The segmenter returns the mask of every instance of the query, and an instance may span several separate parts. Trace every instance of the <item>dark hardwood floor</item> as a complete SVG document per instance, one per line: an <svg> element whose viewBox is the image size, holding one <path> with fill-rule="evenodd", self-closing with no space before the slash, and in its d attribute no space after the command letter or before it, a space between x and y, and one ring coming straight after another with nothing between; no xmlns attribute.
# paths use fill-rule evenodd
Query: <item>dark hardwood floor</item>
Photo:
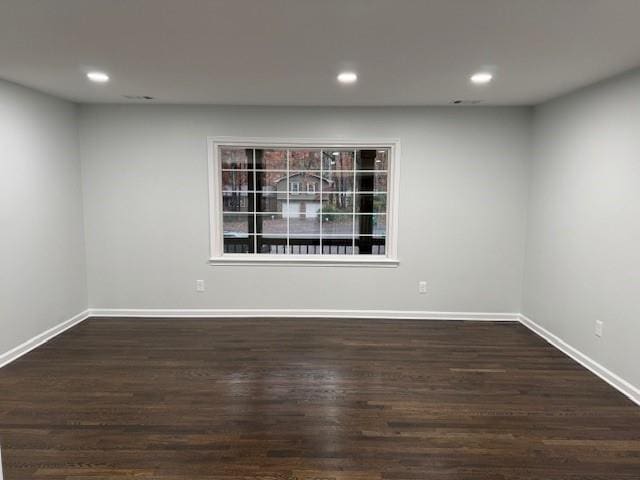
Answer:
<svg viewBox="0 0 640 480"><path fill-rule="evenodd" d="M0 370L0 427L5 479L152 479L156 480L249 479L276 480L310 479L533 480L590 479L640 479L640 408L603 382L517 323L296 319L217 320L171 319L90 319Z"/></svg>

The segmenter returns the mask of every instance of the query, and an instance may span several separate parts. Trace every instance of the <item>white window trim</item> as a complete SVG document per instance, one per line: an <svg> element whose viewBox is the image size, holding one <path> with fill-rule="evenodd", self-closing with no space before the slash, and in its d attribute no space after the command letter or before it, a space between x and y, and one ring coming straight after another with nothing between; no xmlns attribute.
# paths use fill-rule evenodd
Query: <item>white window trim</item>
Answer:
<svg viewBox="0 0 640 480"><path fill-rule="evenodd" d="M351 139L302 139L255 137L208 137L208 163L210 235L210 252L209 265L261 265L284 266L353 266L394 267L399 265L397 248L398 232L399 181L400 159L400 141L396 139L389 140ZM323 147L389 149L388 167L387 220L385 255L275 255L253 254L224 254L223 250L221 180L219 165L220 160L218 153L221 146L258 148L262 147L299 148L319 148Z"/></svg>

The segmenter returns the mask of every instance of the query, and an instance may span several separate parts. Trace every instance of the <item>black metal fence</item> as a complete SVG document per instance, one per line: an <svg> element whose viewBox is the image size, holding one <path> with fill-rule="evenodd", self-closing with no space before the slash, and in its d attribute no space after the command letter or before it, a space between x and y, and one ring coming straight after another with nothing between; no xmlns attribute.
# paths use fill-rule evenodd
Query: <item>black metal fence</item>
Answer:
<svg viewBox="0 0 640 480"><path fill-rule="evenodd" d="M384 237L362 237L356 238L354 243L351 238L323 238L321 243L319 238L290 238L287 246L287 238L254 236L247 237L234 237L224 238L224 253L235 254L247 254L256 252L260 254L277 254L314 255L322 254L327 255L384 255L386 242ZM254 251L254 241L257 245Z"/></svg>

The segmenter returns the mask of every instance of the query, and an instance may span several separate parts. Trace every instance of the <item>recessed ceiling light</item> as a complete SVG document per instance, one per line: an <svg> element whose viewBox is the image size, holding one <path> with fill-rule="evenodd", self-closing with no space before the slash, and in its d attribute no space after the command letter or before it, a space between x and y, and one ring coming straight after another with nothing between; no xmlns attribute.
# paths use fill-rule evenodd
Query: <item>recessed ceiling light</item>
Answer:
<svg viewBox="0 0 640 480"><path fill-rule="evenodd" d="M337 80L341 83L346 84L351 84L356 82L358 78L357 74L354 72L346 71L348 72L342 72L337 76Z"/></svg>
<svg viewBox="0 0 640 480"><path fill-rule="evenodd" d="M492 80L493 76L491 73L487 72L477 72L470 77L471 82L475 83L476 84L484 84L488 83Z"/></svg>
<svg viewBox="0 0 640 480"><path fill-rule="evenodd" d="M105 83L109 81L109 77L106 73L98 71L92 71L87 73L87 78L93 82L100 83Z"/></svg>

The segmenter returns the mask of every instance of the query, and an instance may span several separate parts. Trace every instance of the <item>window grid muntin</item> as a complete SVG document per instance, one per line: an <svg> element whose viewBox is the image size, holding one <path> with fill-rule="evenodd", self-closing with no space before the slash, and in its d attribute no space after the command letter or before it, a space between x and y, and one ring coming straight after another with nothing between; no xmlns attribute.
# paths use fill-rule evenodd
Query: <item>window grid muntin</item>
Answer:
<svg viewBox="0 0 640 480"><path fill-rule="evenodd" d="M290 185L291 180L290 175L290 163L289 159L290 155L290 149L287 149L287 162L286 160L287 168L287 172L285 185L287 185L287 191L286 195L287 203L287 230L286 245L285 254L290 254L290 219L291 215L290 198L291 198Z"/></svg>
<svg viewBox="0 0 640 480"><path fill-rule="evenodd" d="M356 219L355 212L356 210L355 203L356 205L355 198L352 204L352 254L355 254L355 237ZM353 151L353 168L354 166L353 175L353 191L355 195L357 188L357 178L356 161L357 151L355 148Z"/></svg>
<svg viewBox="0 0 640 480"><path fill-rule="evenodd" d="M252 162L253 170L253 182L254 191L253 195L254 203L253 219L254 227L254 233L256 234L253 239L253 253L256 254L258 253L258 248L257 225L257 205L257 194L255 193L256 187L257 176L256 169L256 151L255 147L252 151L253 164ZM251 245L251 242L248 244Z"/></svg>
<svg viewBox="0 0 640 480"><path fill-rule="evenodd" d="M320 194L320 207L319 211L320 219L320 230L319 234L320 240L319 251L320 249L320 255L323 255L324 244L323 239L323 196L324 170L323 172L324 166L324 149L320 149L320 191L319 196Z"/></svg>

